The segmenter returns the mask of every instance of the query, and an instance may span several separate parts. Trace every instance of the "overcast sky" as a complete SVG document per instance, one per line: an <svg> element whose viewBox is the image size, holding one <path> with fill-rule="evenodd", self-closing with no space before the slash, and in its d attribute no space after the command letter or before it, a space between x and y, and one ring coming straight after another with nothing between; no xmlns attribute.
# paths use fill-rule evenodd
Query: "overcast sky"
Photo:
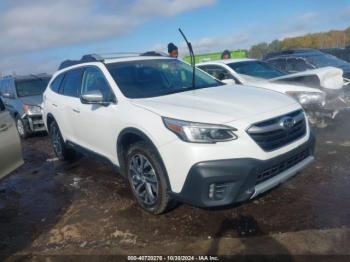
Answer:
<svg viewBox="0 0 350 262"><path fill-rule="evenodd" d="M195 52L220 51L224 49L247 48L259 42L333 29L344 29L350 25L350 0L263 0L106 0L0 0L0 73L5 74L14 72L21 74L55 71L60 61L67 59L79 59L83 54L96 53L155 50L166 51L167 42L173 42L179 46L183 55L186 51L185 46L177 30L178 26L184 30L194 47Z"/></svg>

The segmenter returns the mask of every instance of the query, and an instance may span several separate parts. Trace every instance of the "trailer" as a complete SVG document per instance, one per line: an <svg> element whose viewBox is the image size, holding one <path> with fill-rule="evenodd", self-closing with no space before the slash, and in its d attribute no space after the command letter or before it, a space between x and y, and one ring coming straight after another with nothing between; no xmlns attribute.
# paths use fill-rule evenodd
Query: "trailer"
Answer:
<svg viewBox="0 0 350 262"><path fill-rule="evenodd" d="M222 52L211 52L209 53L204 53L195 55L195 63L199 63L211 61L216 60L220 60ZM247 58L248 54L247 50L241 49L237 49L239 50L234 50L230 51L231 57L232 58ZM183 57L183 59L184 61L190 63L191 60L190 55L187 55Z"/></svg>

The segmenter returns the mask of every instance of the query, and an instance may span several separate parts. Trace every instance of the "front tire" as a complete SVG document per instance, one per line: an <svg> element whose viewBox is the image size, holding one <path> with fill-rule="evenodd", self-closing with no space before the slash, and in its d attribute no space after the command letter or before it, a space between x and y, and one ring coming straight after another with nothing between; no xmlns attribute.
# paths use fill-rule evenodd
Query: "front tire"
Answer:
<svg viewBox="0 0 350 262"><path fill-rule="evenodd" d="M15 121L16 119L16 127L19 134L21 138L26 139L29 135L29 131L28 131L26 126L23 120L17 115Z"/></svg>
<svg viewBox="0 0 350 262"><path fill-rule="evenodd" d="M56 155L59 160L64 161L70 161L74 159L75 154L73 150L68 148L67 148L66 144L65 144L58 126L56 122L52 121L50 125L50 134L51 140L55 155Z"/></svg>
<svg viewBox="0 0 350 262"><path fill-rule="evenodd" d="M167 211L172 201L169 194L169 190L166 179L166 172L162 166L161 161L154 150L152 149L150 145L144 142L137 142L129 148L127 155L127 162L126 166L128 179L133 193L140 206L145 210L153 214L160 214Z"/></svg>

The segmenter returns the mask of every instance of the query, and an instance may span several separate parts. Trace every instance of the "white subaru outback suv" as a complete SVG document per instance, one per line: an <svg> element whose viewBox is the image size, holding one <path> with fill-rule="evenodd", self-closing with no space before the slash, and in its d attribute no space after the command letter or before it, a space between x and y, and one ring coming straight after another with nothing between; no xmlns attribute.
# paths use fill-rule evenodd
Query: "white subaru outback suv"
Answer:
<svg viewBox="0 0 350 262"><path fill-rule="evenodd" d="M54 74L44 95L44 121L51 137L55 153L62 160L67 160L77 150L107 159L128 179L133 193L141 207L154 214L159 214L167 210L171 203L179 201L201 207L222 206L251 199L290 178L313 161L314 137L305 118L305 114L301 107L294 99L279 93L258 88L237 85L231 86L225 85L204 72L196 69L194 87L192 79L193 68L189 64L168 57L137 55L127 57L105 58L90 54L77 61L67 61L61 65L61 69Z"/></svg>

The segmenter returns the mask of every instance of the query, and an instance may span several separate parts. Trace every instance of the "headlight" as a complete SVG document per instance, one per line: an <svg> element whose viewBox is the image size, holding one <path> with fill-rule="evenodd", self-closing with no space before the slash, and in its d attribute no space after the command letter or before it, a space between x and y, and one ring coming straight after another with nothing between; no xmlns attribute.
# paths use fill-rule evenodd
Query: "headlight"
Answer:
<svg viewBox="0 0 350 262"><path fill-rule="evenodd" d="M210 143L223 142L237 139L237 136L232 132L237 130L231 127L226 126L222 125L216 125L200 123L191 122L179 120L163 117L163 121L166 127L171 131L175 133L178 137L184 141L188 142L199 143Z"/></svg>
<svg viewBox="0 0 350 262"><path fill-rule="evenodd" d="M42 112L41 107L37 106L29 105L25 105L23 106L25 113L30 114L41 114Z"/></svg>
<svg viewBox="0 0 350 262"><path fill-rule="evenodd" d="M301 105L316 104L323 106L325 105L326 101L325 95L324 93L314 92L287 92L287 94L291 96L297 100Z"/></svg>

